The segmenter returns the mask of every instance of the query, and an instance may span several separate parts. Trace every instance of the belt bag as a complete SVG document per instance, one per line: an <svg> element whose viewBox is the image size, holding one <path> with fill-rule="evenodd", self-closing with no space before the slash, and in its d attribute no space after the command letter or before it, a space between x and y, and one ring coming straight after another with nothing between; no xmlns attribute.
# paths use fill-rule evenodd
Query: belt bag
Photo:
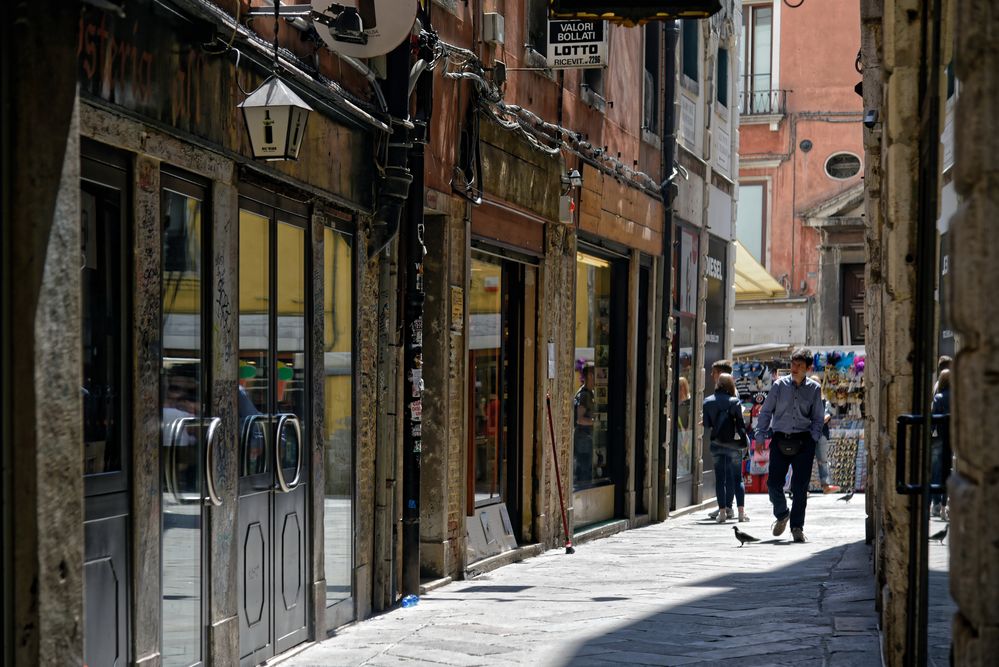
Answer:
<svg viewBox="0 0 999 667"><path fill-rule="evenodd" d="M807 441L804 439L778 439L777 444L779 449L783 455L790 457L796 456L801 450Z"/></svg>

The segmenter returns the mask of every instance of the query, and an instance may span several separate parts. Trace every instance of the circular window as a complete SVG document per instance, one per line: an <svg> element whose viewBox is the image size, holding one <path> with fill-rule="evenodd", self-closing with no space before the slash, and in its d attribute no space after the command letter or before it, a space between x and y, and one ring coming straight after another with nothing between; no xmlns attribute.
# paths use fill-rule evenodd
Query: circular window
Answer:
<svg viewBox="0 0 999 667"><path fill-rule="evenodd" d="M838 153L829 157L826 162L825 169L828 176L835 179L847 179L856 175L860 171L861 163L859 157L850 153Z"/></svg>

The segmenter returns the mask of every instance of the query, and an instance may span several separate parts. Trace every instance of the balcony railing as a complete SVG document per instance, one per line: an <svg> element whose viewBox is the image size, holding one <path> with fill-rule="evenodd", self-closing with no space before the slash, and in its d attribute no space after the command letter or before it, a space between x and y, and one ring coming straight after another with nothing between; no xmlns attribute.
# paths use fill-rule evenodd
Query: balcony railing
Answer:
<svg viewBox="0 0 999 667"><path fill-rule="evenodd" d="M739 111L741 115L784 115L785 109L787 90L775 89L753 89L745 84L740 91L739 100Z"/></svg>

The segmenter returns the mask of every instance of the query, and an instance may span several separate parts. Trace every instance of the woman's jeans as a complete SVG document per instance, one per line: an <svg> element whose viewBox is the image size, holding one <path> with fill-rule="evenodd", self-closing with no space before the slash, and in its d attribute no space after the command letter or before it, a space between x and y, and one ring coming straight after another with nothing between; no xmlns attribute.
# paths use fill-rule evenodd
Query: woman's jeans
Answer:
<svg viewBox="0 0 999 667"><path fill-rule="evenodd" d="M832 484L831 473L829 463L829 456L830 444L828 438L822 434L816 444L816 450L815 459L818 466L818 475L820 484L824 487Z"/></svg>
<svg viewBox="0 0 999 667"><path fill-rule="evenodd" d="M712 444L710 448L714 463L716 498L720 508L730 508L734 497L738 502L738 506L743 507L745 494L742 482L741 468L743 455L741 450L725 448Z"/></svg>
<svg viewBox="0 0 999 667"><path fill-rule="evenodd" d="M952 453L950 447L945 447L942 438L934 437L931 446L931 483L935 485L946 485L948 479L950 475L952 464ZM947 493L942 494L931 494L931 503L935 505L947 506Z"/></svg>

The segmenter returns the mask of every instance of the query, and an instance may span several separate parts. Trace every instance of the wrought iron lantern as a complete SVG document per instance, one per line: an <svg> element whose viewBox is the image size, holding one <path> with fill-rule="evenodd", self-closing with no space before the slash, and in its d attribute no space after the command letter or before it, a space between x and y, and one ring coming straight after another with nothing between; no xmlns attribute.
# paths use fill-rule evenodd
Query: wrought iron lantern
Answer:
<svg viewBox="0 0 999 667"><path fill-rule="evenodd" d="M239 105L242 109L254 157L269 160L296 160L305 133L308 117L312 109L276 75L269 78Z"/></svg>

